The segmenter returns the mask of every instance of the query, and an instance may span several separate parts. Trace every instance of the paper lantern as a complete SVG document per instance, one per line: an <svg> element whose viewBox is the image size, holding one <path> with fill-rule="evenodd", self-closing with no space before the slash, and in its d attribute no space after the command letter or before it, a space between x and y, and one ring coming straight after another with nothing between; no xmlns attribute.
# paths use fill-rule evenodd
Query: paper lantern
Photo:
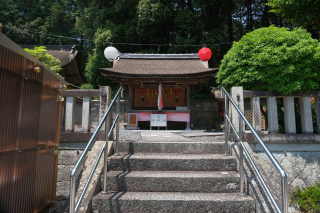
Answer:
<svg viewBox="0 0 320 213"><path fill-rule="evenodd" d="M198 55L201 61L202 60L204 62L206 62L211 58L212 54L211 50L209 48L205 47L204 47L200 49L198 53Z"/></svg>
<svg viewBox="0 0 320 213"><path fill-rule="evenodd" d="M111 46L107 47L104 51L104 55L107 60L112 62L113 61L117 59L119 59L119 52L115 47Z"/></svg>

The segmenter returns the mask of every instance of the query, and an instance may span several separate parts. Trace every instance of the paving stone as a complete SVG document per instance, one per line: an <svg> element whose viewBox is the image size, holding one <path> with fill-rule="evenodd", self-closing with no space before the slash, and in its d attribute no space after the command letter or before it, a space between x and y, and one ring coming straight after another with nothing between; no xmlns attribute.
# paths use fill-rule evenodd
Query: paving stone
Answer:
<svg viewBox="0 0 320 213"><path fill-rule="evenodd" d="M224 147L224 142L219 142L215 143L209 142L199 142L190 141L186 142L119 142L119 152L128 153L172 153L195 154L225 154ZM116 144L114 141L114 148Z"/></svg>
<svg viewBox="0 0 320 213"><path fill-rule="evenodd" d="M236 171L236 163L234 157L215 154L153 154L127 154L125 155L115 156L111 156L108 160L108 168L113 171L135 171L133 170L142 171L146 170L151 171Z"/></svg>
<svg viewBox="0 0 320 213"><path fill-rule="evenodd" d="M255 200L249 196L240 196L236 193L191 193L169 192L111 192L107 195L97 195L92 200L92 210L99 213L106 212L120 212L124 213L129 212L150 212L148 213L157 212L169 212L167 213L186 212L198 213L202 212L223 213L251 213L255 212Z"/></svg>
<svg viewBox="0 0 320 213"><path fill-rule="evenodd" d="M61 182L63 179L63 173L65 166L66 165L58 165L57 178L57 182Z"/></svg>
<svg viewBox="0 0 320 213"><path fill-rule="evenodd" d="M169 132L156 132L152 131L150 132L141 132L142 141L151 142L181 142L194 141L193 139L187 138L180 135Z"/></svg>
<svg viewBox="0 0 320 213"><path fill-rule="evenodd" d="M58 164L61 165L75 165L79 157L78 155L79 155L77 151L78 150L61 150L59 155Z"/></svg>
<svg viewBox="0 0 320 213"><path fill-rule="evenodd" d="M240 177L238 173L234 171L225 172L215 171L140 171L126 172L118 171L108 172L107 181L107 187L109 191L124 191L147 192L206 192L210 193L227 192L240 192L239 184L240 182Z"/></svg>
<svg viewBox="0 0 320 213"><path fill-rule="evenodd" d="M67 199L69 195L70 185L70 181L60 181L62 182L57 182L56 196L56 200L58 201L65 200Z"/></svg>

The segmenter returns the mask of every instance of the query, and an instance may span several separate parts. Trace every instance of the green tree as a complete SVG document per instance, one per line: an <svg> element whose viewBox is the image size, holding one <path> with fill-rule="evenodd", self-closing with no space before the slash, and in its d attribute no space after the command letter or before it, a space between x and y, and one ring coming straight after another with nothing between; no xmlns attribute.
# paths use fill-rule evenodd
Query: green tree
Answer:
<svg viewBox="0 0 320 213"><path fill-rule="evenodd" d="M245 35L239 42L235 42L230 50L224 57L220 66L220 69L217 75L217 83L221 86L228 88L235 86L243 86L244 89L257 90L277 91L286 94L293 92L309 92L319 88L320 74L320 46L318 41L310 37L312 36L303 29L299 28L289 31L285 28L279 28L272 26L266 28L261 28Z"/></svg>
<svg viewBox="0 0 320 213"><path fill-rule="evenodd" d="M111 68L112 66L112 62L107 61L104 56L104 50L105 46L103 43L99 42L95 42L95 47L92 52L92 53L89 54L88 62L86 65L86 69L85 76L87 77L89 84L86 85L82 88L96 88L100 86L108 85L115 89L119 87L119 85L115 83L113 83L105 77L101 75L99 68ZM96 32L94 39L97 40L105 41L109 41L113 38L110 31L104 31L100 29Z"/></svg>
<svg viewBox="0 0 320 213"><path fill-rule="evenodd" d="M60 76L59 72L62 70L61 66L61 62L59 59L55 59L54 57L47 53L45 52L47 51L45 47L43 46L39 46L41 47L35 47L34 50L32 50L27 48L23 49L26 51L42 62L48 67Z"/></svg>
<svg viewBox="0 0 320 213"><path fill-rule="evenodd" d="M240 40L244 34L263 26L267 27L271 25L289 27L276 13L268 13L270 6L265 5L268 0L172 0L110 0L106 1L100 0L30 0L18 1L12 0L0 0L0 22L8 26L14 26L18 27L10 30L4 27L3 32L16 43L26 45L49 45L80 44L77 48L80 54L82 71L86 69L86 75L91 86L103 85L109 82L99 78L103 78L95 68L105 66L101 61L105 60L102 54L106 44L97 47L97 43L93 41L101 32L109 32L112 36L108 41L116 43L138 43L143 45L117 45L116 47L120 52L139 53L185 53L198 52L202 44L217 43L228 43ZM217 67L224 55L230 48L229 44L208 46L213 52L213 57L209 63L210 67ZM74 40L66 38L53 37L45 34L52 34L76 38L80 40ZM169 44L191 45L200 45L198 46L182 46L174 47ZM152 43L169 45L160 47L152 45L147 45ZM40 32L44 34L27 32L27 30Z"/></svg>
<svg viewBox="0 0 320 213"><path fill-rule="evenodd" d="M314 22L319 23L320 21L320 12L319 14L320 6L320 0L294 0L290 1L284 0L268 0L267 6L268 5L272 7L272 9L270 12L278 13L282 16L290 23L297 24L295 25L302 26L310 25Z"/></svg>

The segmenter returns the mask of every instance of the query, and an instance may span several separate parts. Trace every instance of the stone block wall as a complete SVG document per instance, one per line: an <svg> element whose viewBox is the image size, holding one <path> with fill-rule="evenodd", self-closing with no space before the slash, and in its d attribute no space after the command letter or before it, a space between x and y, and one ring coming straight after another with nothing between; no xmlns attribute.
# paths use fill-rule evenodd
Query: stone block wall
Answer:
<svg viewBox="0 0 320 213"><path fill-rule="evenodd" d="M301 144L295 143L293 144L267 144L270 150L287 174L288 180L288 192L291 196L293 189L294 191L298 185L300 188L312 185L317 181L320 182L320 144ZM266 175L273 183L276 189L280 191L280 176L276 169L264 151L263 152L259 146L254 147L253 143L250 145L255 151L257 158ZM289 207L289 212L300 212L293 207ZM290 201L290 195L289 198Z"/></svg>
<svg viewBox="0 0 320 213"><path fill-rule="evenodd" d="M66 150L60 149L60 152L58 160L58 167L56 196L56 202L57 200L56 206L57 212L66 212L68 211L64 211L69 204L69 200L70 180L70 176L71 172L77 161L82 153L82 151L80 150ZM79 176L81 172L82 169L80 169L77 175Z"/></svg>

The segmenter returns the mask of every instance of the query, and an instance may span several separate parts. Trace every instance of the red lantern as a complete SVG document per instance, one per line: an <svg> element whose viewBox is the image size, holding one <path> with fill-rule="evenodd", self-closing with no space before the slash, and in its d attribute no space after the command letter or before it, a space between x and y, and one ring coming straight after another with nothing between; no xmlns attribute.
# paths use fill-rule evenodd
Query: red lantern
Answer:
<svg viewBox="0 0 320 213"><path fill-rule="evenodd" d="M198 55L201 61L202 60L203 62L207 62L211 57L212 53L210 49L206 47L204 47L200 49L198 53Z"/></svg>

